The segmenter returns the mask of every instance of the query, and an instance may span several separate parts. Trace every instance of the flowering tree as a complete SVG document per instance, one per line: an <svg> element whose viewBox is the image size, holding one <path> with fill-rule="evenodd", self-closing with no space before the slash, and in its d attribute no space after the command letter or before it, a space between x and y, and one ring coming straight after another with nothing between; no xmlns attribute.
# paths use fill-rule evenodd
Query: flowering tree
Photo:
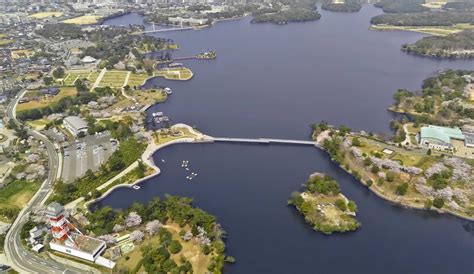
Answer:
<svg viewBox="0 0 474 274"><path fill-rule="evenodd" d="M108 244L112 244L116 243L116 239L113 235L108 234L104 235L103 235L98 238L104 241Z"/></svg>
<svg viewBox="0 0 474 274"><path fill-rule="evenodd" d="M141 242L143 240L144 234L142 231L138 230L134 230L130 235L130 239L135 242Z"/></svg>
<svg viewBox="0 0 474 274"><path fill-rule="evenodd" d="M145 230L151 235L153 235L157 233L160 227L162 227L162 226L161 222L157 220L154 220L147 223L146 226Z"/></svg>
<svg viewBox="0 0 474 274"><path fill-rule="evenodd" d="M113 232L117 232L115 233L123 231L125 228L125 227L119 224L116 224L113 228Z"/></svg>
<svg viewBox="0 0 474 274"><path fill-rule="evenodd" d="M128 216L126 217L125 222L125 226L128 227L132 227L137 226L141 224L142 220L141 216L139 215L135 212L130 212Z"/></svg>

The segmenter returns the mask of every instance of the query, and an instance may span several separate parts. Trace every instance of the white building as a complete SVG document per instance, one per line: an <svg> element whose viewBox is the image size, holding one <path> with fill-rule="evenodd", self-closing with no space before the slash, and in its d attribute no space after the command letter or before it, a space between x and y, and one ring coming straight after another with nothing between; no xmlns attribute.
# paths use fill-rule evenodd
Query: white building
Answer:
<svg viewBox="0 0 474 274"><path fill-rule="evenodd" d="M63 121L64 127L75 136L78 136L81 131L85 134L86 134L89 127L88 126L86 122L81 118L77 116L68 116L70 117L66 117Z"/></svg>
<svg viewBox="0 0 474 274"><path fill-rule="evenodd" d="M465 136L459 128L451 128L431 125L421 128L419 136L418 136L420 144L421 145L428 148L443 151L447 151L451 152L454 151L454 147L451 142L453 139L458 140L465 141Z"/></svg>
<svg viewBox="0 0 474 274"><path fill-rule="evenodd" d="M51 249L62 253L96 263L111 268L115 267L115 263L100 256L105 251L106 247L105 241L94 238L84 235L68 220L63 206L55 202L49 204L45 212L51 226L51 231L53 238L49 243Z"/></svg>

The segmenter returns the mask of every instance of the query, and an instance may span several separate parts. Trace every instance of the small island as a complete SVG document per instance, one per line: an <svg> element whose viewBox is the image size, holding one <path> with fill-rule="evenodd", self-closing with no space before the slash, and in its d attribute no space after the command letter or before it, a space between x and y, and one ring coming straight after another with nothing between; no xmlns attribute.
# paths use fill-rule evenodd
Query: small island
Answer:
<svg viewBox="0 0 474 274"><path fill-rule="evenodd" d="M334 232L344 232L357 230L361 224L355 218L357 207L354 201L348 200L344 195L340 193L340 188L338 183L331 177L320 173L315 173L310 176L308 181L304 185L305 188L303 192L293 192L288 204L295 206L298 211L303 214L307 223L312 225L314 229L328 235Z"/></svg>

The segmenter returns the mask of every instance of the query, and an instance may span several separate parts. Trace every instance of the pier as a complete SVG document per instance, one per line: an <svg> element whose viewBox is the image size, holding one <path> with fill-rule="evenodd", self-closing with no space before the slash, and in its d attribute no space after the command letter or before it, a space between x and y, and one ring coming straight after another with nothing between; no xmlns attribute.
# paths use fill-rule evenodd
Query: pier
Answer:
<svg viewBox="0 0 474 274"><path fill-rule="evenodd" d="M282 139L259 138L228 138L218 137L214 137L213 136L212 141L217 142L224 142L243 143L264 144L278 144L299 145L305 145L316 146L316 143L313 141L302 140Z"/></svg>

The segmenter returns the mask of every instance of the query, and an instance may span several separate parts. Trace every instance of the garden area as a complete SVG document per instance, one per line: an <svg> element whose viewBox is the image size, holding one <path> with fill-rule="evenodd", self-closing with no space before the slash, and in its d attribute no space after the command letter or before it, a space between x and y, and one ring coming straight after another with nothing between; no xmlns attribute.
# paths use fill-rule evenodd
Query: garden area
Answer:
<svg viewBox="0 0 474 274"><path fill-rule="evenodd" d="M179 80L183 81L190 80L193 76L193 72L188 68L183 67L179 67L177 68L164 68L157 71L155 75L163 77L168 80Z"/></svg>
<svg viewBox="0 0 474 274"><path fill-rule="evenodd" d="M127 84L125 83L127 76L130 72L126 71L110 70L105 73L99 84L99 87L104 87L108 86L114 88L118 88L122 87Z"/></svg>
<svg viewBox="0 0 474 274"><path fill-rule="evenodd" d="M91 83L93 84L96 80L99 74L99 72L95 71L72 70L67 72L65 77L63 79L63 84L67 86L72 86L74 85L76 80L79 79L86 79Z"/></svg>

